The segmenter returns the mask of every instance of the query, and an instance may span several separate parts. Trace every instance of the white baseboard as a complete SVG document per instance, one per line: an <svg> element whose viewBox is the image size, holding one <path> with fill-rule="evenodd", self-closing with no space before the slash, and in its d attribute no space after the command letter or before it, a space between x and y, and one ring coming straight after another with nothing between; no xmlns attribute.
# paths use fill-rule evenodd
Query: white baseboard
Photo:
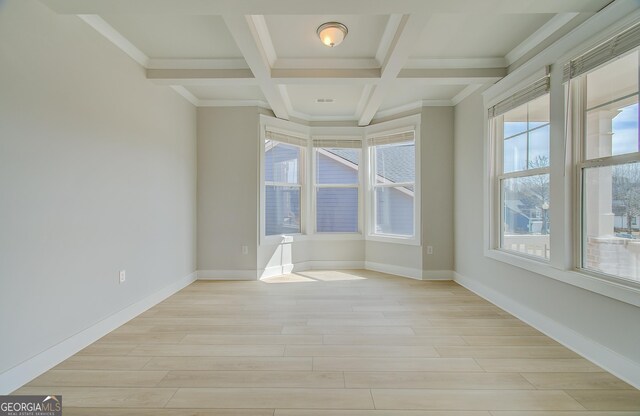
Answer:
<svg viewBox="0 0 640 416"><path fill-rule="evenodd" d="M257 280L257 274L256 270L197 270L197 279L200 280Z"/></svg>
<svg viewBox="0 0 640 416"><path fill-rule="evenodd" d="M578 354L582 356L636 388L640 389L640 363L635 362L565 326L540 313L517 302L505 295L475 280L454 272L456 282L535 328Z"/></svg>
<svg viewBox="0 0 640 416"><path fill-rule="evenodd" d="M17 389L112 331L190 284L196 280L196 273L194 272L135 303L115 313L84 330L74 335L10 369L0 374L0 395L6 395Z"/></svg>

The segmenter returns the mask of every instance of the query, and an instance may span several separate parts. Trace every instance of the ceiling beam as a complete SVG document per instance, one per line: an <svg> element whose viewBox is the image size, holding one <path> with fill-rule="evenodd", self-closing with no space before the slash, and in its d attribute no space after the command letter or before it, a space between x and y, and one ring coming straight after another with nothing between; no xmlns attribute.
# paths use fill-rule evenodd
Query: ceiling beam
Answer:
<svg viewBox="0 0 640 416"><path fill-rule="evenodd" d="M500 68L437 68L415 69L401 69L396 77L399 79L475 79L482 81L487 82L491 79L497 78L501 78L507 75L507 68L502 67Z"/></svg>
<svg viewBox="0 0 640 416"><path fill-rule="evenodd" d="M246 62L243 58L215 59L182 58L168 59L150 58L147 63L146 68L153 69L248 69Z"/></svg>
<svg viewBox="0 0 640 416"><path fill-rule="evenodd" d="M313 70L287 69L272 69L270 81L277 86L286 85L368 85L372 87L382 82L381 69L357 69L331 70L317 69ZM254 77L251 69L155 69L151 68L146 70L147 78L157 84L164 85L260 85L259 80ZM506 68L433 68L431 69L401 69L394 79L400 82L417 82L421 85L460 85L493 83L506 75ZM282 89L277 89L285 104L286 104Z"/></svg>
<svg viewBox="0 0 640 416"><path fill-rule="evenodd" d="M277 84L271 79L271 66L269 60L274 56L269 56L271 52L266 50L261 37L265 36L264 32L265 28L258 29L252 16L236 15L222 15L227 27L244 57L256 80L276 117L284 119L288 119L289 115Z"/></svg>
<svg viewBox="0 0 640 416"><path fill-rule="evenodd" d="M258 81L253 75L251 70L247 69L234 69L230 70L220 69L146 69L146 78L157 84L164 85L207 85L211 86L216 85L258 85Z"/></svg>
<svg viewBox="0 0 640 416"><path fill-rule="evenodd" d="M314 2L295 0L255 0L249 1L227 0L110 0L40 0L55 11L62 14L146 14L223 15L227 14L246 15L283 14L288 15L313 14L324 15L328 13L335 14L356 14L385 15L397 13L408 14L462 13L471 14L501 13L505 14L522 13L531 13L598 12L602 7L602 0L511 0L507 1L487 0L398 0L388 1L354 0L324 0L320 2Z"/></svg>
<svg viewBox="0 0 640 416"><path fill-rule="evenodd" d="M376 59L366 58L278 58L272 68L275 69L371 69L380 68L380 64Z"/></svg>
<svg viewBox="0 0 640 416"><path fill-rule="evenodd" d="M402 22L403 14L393 14L389 16L389 17L375 55L375 59L379 64L380 67L388 55L392 46L395 37L400 25Z"/></svg>
<svg viewBox="0 0 640 416"><path fill-rule="evenodd" d="M414 47L416 42L428 20L428 17L421 15L404 15L401 20L387 54L382 64L381 74L379 83L374 86L367 102L363 109L361 114L358 114L358 124L363 126L369 124L378 110L384 98L392 87L392 83L401 71Z"/></svg>
<svg viewBox="0 0 640 416"><path fill-rule="evenodd" d="M101 17L97 15L79 15L80 18L124 52L140 65L146 67L151 59L148 56L134 45L114 28Z"/></svg>
<svg viewBox="0 0 640 416"><path fill-rule="evenodd" d="M377 83L381 76L381 70L377 68L375 69L273 69L271 72L273 80L277 83L282 84L325 84L329 83L334 84L348 84Z"/></svg>

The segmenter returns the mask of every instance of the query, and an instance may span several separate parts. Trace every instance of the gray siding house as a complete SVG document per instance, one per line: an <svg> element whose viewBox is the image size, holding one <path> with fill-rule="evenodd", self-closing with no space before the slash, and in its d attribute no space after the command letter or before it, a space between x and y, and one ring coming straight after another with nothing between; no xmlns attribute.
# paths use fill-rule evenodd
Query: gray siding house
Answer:
<svg viewBox="0 0 640 416"><path fill-rule="evenodd" d="M317 188L316 197L316 222L317 232L358 232L358 190L354 188L327 188ZM377 232L404 235L413 235L413 208L414 190L407 187L389 188L379 188L376 205ZM265 198L266 204L266 235L300 233L300 187L280 187L267 185ZM318 149L316 163L316 179L318 184L357 184L360 151L355 149ZM377 183L383 183L414 181L410 175L414 168L414 148L410 146L397 146L385 149L384 156L378 156L378 168ZM299 150L295 147L274 142L265 153L265 182L294 182L297 177L297 159Z"/></svg>

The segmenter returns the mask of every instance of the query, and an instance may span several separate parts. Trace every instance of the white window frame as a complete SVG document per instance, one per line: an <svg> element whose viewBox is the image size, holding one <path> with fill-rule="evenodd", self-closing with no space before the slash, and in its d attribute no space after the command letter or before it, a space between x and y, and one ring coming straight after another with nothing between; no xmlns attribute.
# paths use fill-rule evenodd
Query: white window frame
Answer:
<svg viewBox="0 0 640 416"><path fill-rule="evenodd" d="M421 173L420 163L421 147L420 122L420 115L415 115L378 125L371 126L367 129L365 166L367 179L366 184L366 239L373 241L390 242L411 245L421 245ZM407 236L376 233L375 220L375 191L374 193L376 169L373 165L374 155L374 148L369 143L372 138L384 136L413 130L414 135L415 151L415 181L409 184L414 186L414 205L413 210L414 228L412 236ZM394 183L393 186L403 186L405 183Z"/></svg>
<svg viewBox="0 0 640 416"><path fill-rule="evenodd" d="M502 184L504 180L529 177L544 174L548 174L550 178L550 187L551 185L551 169L550 165L546 167L522 170L504 173L504 144L505 140L503 130L505 113L488 119L488 123L490 154L492 178L491 192L490 197L492 201L491 206L492 212L490 216L491 238L490 243L491 249L526 258L532 261L537 261L545 263L549 263L552 254L549 247L549 258L532 255L508 249L503 247L504 227L504 210L503 191ZM511 137L527 133L549 126L550 122L542 126L537 127L533 129L527 129ZM522 104L523 105L527 104L541 97L536 97ZM525 89L528 85L519 85ZM550 204L550 199L546 202Z"/></svg>
<svg viewBox="0 0 640 416"><path fill-rule="evenodd" d="M355 237L360 240L362 237L364 211L363 194L363 160L365 156L362 136L342 136L312 136L311 145L311 208L310 213L313 233L315 238L348 239ZM317 184L317 153L319 148L314 147L313 141L318 139L327 140L332 140L338 142L342 140L351 140L360 142L360 158L358 168L358 176L357 183L353 184ZM358 207L357 230L353 232L320 232L317 228L317 191L321 188L356 188L358 196Z"/></svg>
<svg viewBox="0 0 640 416"><path fill-rule="evenodd" d="M265 119L261 117L260 128L260 162L259 167L260 183L259 198L260 208L259 210L260 244L276 244L286 241L288 242L297 240L306 235L308 231L308 212L309 208L308 191L308 158L310 137L307 129L297 124L275 119L271 120L267 123ZM267 182L265 179L265 148L266 134L267 130L278 132L283 134L301 138L305 140L306 146L297 146L301 149L300 156L300 165L298 170L299 180L299 184ZM266 185L285 186L299 186L301 199L300 204L300 233L268 235L266 235Z"/></svg>
<svg viewBox="0 0 640 416"><path fill-rule="evenodd" d="M491 106L542 76L544 68L551 64L551 116L551 166L550 199L554 201L549 210L549 217L554 226L551 236L551 261L547 263L533 260L494 249L494 236L492 232L494 200L489 197L484 197L484 255L488 258L550 278L636 306L640 307L640 285L633 282L624 282L584 272L576 268L575 255L576 190L573 149L575 141L566 122L567 114L566 88L563 84L563 67L569 61L630 27L640 20L640 10L632 3L616 2L605 9L537 55L482 93L486 112ZM491 179L495 173L490 162L491 150L489 123L485 115L484 142L484 195L493 195L493 183Z"/></svg>
<svg viewBox="0 0 640 416"><path fill-rule="evenodd" d="M640 151L632 153L590 159L586 157L586 106L586 77L588 72L576 78L572 79L568 85L568 94L571 98L571 129L574 143L573 150L575 163L573 167L574 173L575 188L573 194L575 199L574 203L577 208L577 214L574 219L574 253L573 251L575 269L577 272L605 280L640 287L640 283L627 278L608 274L592 269L588 269L584 264L584 227L585 211L584 196L584 173L588 168L609 167L631 163L640 163ZM614 61L610 60L600 66L602 67ZM640 47L633 50L640 53ZM624 98L620 96L617 100Z"/></svg>

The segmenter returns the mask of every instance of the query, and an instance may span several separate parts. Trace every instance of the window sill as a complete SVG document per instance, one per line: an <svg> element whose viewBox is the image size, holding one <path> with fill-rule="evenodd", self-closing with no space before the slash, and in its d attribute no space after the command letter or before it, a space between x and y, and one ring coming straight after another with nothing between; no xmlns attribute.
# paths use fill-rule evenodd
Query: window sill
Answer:
<svg viewBox="0 0 640 416"><path fill-rule="evenodd" d="M315 233L313 234L300 234L278 235L262 236L260 239L260 245L274 245L308 241L373 241L397 244L417 246L421 245L419 240L412 237L369 235L366 236L361 233Z"/></svg>
<svg viewBox="0 0 640 416"><path fill-rule="evenodd" d="M262 236L260 243L262 245L273 245L307 241L353 241L364 240L362 233L315 233L313 234L301 234L279 235Z"/></svg>
<svg viewBox="0 0 640 416"><path fill-rule="evenodd" d="M636 284L632 282L628 283L619 282L614 278L609 279L607 277L576 270L564 270L556 268L546 261L542 260L539 261L496 249L487 249L484 256L492 259L569 284L629 304L640 307L640 282Z"/></svg>
<svg viewBox="0 0 640 416"><path fill-rule="evenodd" d="M366 240L371 241L400 244L416 246L420 246L421 244L419 239L414 237L408 237L385 235L371 234L366 236Z"/></svg>

